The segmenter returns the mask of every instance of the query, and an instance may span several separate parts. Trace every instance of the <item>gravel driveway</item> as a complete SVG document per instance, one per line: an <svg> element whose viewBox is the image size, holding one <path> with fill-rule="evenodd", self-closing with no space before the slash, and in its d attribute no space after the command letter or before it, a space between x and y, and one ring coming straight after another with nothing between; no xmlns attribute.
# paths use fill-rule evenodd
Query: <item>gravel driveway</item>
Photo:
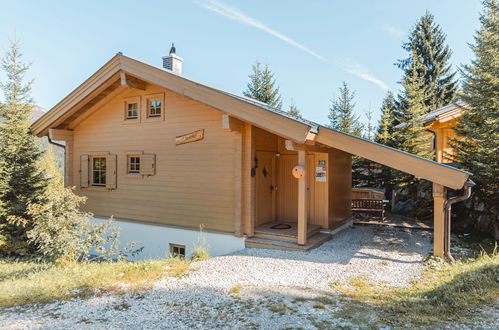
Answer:
<svg viewBox="0 0 499 330"><path fill-rule="evenodd" d="M104 328L108 329L121 328L143 329L148 328L211 328L305 328L351 326L353 325L336 314L346 302L335 295L329 287L331 283L344 282L353 277L362 277L383 285L403 286L419 274L422 268L422 260L432 249L432 237L430 232L374 227L354 227L343 231L317 249L305 252L253 249L245 249L231 255L213 258L192 264L192 270L187 277L179 278L166 278L158 282L153 289L145 292L121 295L105 295L84 300L78 299L45 305L0 310L0 328ZM365 324L373 322L372 315L358 315Z"/></svg>

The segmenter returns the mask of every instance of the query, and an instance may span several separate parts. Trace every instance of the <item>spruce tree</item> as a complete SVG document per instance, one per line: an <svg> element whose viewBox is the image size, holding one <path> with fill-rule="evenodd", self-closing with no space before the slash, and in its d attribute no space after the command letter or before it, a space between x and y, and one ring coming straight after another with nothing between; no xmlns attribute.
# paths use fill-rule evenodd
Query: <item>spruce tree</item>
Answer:
<svg viewBox="0 0 499 330"><path fill-rule="evenodd" d="M396 123L396 115L397 103L393 92L389 91L388 92L383 101L381 109L381 116L378 122L378 125L374 140L378 143L388 146L393 147L395 146L395 140L394 135ZM394 177L396 173L392 168L383 165L379 165L379 170L375 173L376 178L376 182L378 186L383 188L385 192L385 197L389 200L391 200L394 184Z"/></svg>
<svg viewBox="0 0 499 330"><path fill-rule="evenodd" d="M409 53L407 58L398 61L397 66L403 70L405 76L411 76L415 56L421 61L421 66L418 70L419 77L422 77L425 88L424 104L428 112L451 103L454 99L458 86L455 77L456 72L452 70L449 61L452 53L449 47L446 43L446 36L439 25L435 21L433 15L428 12L425 13L414 26L409 35L408 41L403 44L403 48Z"/></svg>
<svg viewBox="0 0 499 330"><path fill-rule="evenodd" d="M30 133L30 116L33 104L31 96L31 82L24 83L24 77L30 65L23 63L18 41L11 41L9 50L2 60L2 68L6 77L4 82L0 84L0 88L4 95L4 105L2 109L2 115L3 121L0 127L0 233L4 242L0 248L0 252L11 254L24 255L33 251L33 247L27 243L26 228L9 222L9 218L31 218L27 213L28 205L35 202L40 202L46 185L44 175L39 168L39 162L41 154L36 142L36 138Z"/></svg>
<svg viewBox="0 0 499 330"><path fill-rule="evenodd" d="M473 191L465 216L475 229L494 234L499 226L499 101L499 5L497 0L484 1L485 8L480 17L481 26L474 36L474 44L470 46L474 53L475 58L470 65L464 65L462 72L464 80L461 99L470 106L465 108L456 128L457 138L450 143L455 150L454 160L459 164L458 166L474 174L472 179L477 184Z"/></svg>
<svg viewBox="0 0 499 330"><path fill-rule="evenodd" d="M292 103L289 108L288 113L292 116L296 118L302 118L301 112L300 111L296 106L294 103Z"/></svg>
<svg viewBox="0 0 499 330"><path fill-rule="evenodd" d="M282 102L281 97L279 93L279 89L276 85L276 81L272 72L267 64L263 65L263 69L261 63L257 62L252 66L253 73L249 75L250 81L247 85L247 89L242 93L246 96L257 100L265 103L274 108L281 109L282 107Z"/></svg>
<svg viewBox="0 0 499 330"><path fill-rule="evenodd" d="M399 99L403 102L404 106L400 111L397 119L401 124L394 134L394 144L397 148L412 154L427 158L431 158L431 151L428 150L427 146L432 136L426 133L427 128L424 125L424 116L428 109L425 103L426 91L424 79L419 73L422 70L423 64L417 54L413 53L413 58L411 66L411 70L409 74L405 75L402 82L402 94L399 95Z"/></svg>
<svg viewBox="0 0 499 330"><path fill-rule="evenodd" d="M358 187L362 186L367 187L374 187L378 186L377 178L377 174L380 170L380 165L367 159L360 157L354 156L352 166L352 177L353 185ZM373 120L371 106L370 105L366 115L367 123L363 137L364 139L372 141L374 138L374 134L375 128L373 124Z"/></svg>
<svg viewBox="0 0 499 330"><path fill-rule="evenodd" d="M422 71L423 63L414 51L411 63L411 71L404 78L402 82L403 91L399 98L403 102L403 106L398 115L398 120L401 124L394 133L394 145L396 148L415 155L426 158L433 158L433 152L430 147L432 136L424 125L424 116L427 112L428 107L425 103L427 89L425 85L424 78L418 74ZM431 206L429 203L430 199L425 197L429 192L431 187L427 181L423 181L403 172L395 171L395 184L406 193L408 199L413 201L413 207L412 214L416 216L427 216Z"/></svg>
<svg viewBox="0 0 499 330"><path fill-rule="evenodd" d="M330 108L328 117L330 121L330 127L336 130L358 136L362 136L362 125L359 121L359 117L354 113L355 107L354 96L355 98L355 93L351 92L346 82L343 82L341 87L339 88L340 94L338 98L332 101L332 104Z"/></svg>
<svg viewBox="0 0 499 330"><path fill-rule="evenodd" d="M381 144L393 147L394 145L394 134L396 123L396 117L397 103L393 92L390 91L389 90L382 103L381 112L381 116L378 122L378 127L375 136L375 141Z"/></svg>

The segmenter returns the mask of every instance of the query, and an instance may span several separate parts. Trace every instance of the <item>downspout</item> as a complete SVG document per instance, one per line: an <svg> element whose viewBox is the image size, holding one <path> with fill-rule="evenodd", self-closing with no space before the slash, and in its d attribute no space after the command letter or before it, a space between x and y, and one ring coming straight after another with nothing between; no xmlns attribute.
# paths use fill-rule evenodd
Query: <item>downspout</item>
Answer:
<svg viewBox="0 0 499 330"><path fill-rule="evenodd" d="M455 260L452 256L450 251L451 239L451 208L454 203L461 202L467 200L471 195L472 188L476 185L470 178L464 184L464 194L460 196L451 197L445 202L444 207L444 233L445 237L444 246L444 257L450 262L454 264Z"/></svg>
<svg viewBox="0 0 499 330"><path fill-rule="evenodd" d="M63 148L64 152L64 187L66 184L66 150L66 146L62 144L54 142L53 142L49 136L47 136L48 140L49 143L53 145L58 147Z"/></svg>

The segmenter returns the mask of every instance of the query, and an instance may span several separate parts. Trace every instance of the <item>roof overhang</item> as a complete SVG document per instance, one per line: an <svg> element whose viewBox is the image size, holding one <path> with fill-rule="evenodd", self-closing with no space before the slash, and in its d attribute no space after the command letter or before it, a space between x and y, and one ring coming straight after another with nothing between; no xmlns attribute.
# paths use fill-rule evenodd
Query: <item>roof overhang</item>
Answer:
<svg viewBox="0 0 499 330"><path fill-rule="evenodd" d="M453 189L461 189L470 174L461 170L391 148L325 127L318 129L318 125L308 121L294 119L275 109L271 111L267 105L226 92L175 74L167 70L153 66L118 53L101 68L32 125L32 132L38 136L46 136L51 128L72 128L67 124L84 117L90 110L129 87L132 82L153 84L170 90L211 106L228 115L298 143L304 143L311 139L323 145L344 151L399 170Z"/></svg>

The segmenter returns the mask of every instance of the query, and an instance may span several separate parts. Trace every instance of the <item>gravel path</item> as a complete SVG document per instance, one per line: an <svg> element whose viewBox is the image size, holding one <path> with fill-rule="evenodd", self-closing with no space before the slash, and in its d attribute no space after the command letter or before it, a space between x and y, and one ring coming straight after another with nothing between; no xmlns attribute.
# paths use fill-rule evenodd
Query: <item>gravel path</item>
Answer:
<svg viewBox="0 0 499 330"><path fill-rule="evenodd" d="M427 232L374 227L355 227L343 231L317 249L307 252L253 249L245 249L231 255L213 258L192 264L192 270L187 277L179 278L166 278L158 282L153 289L145 292L121 295L105 295L84 300L78 299L53 304L0 310L0 328L72 328L105 329L126 328L140 329L153 328L211 328L307 328L353 326L347 321L331 316L341 311L347 301L333 293L328 284L339 282L345 283L352 277L362 277L379 284L395 286L403 286L419 274L422 268L422 260L431 250L432 245L431 234ZM358 317L365 323L375 322L374 316L362 314Z"/></svg>

